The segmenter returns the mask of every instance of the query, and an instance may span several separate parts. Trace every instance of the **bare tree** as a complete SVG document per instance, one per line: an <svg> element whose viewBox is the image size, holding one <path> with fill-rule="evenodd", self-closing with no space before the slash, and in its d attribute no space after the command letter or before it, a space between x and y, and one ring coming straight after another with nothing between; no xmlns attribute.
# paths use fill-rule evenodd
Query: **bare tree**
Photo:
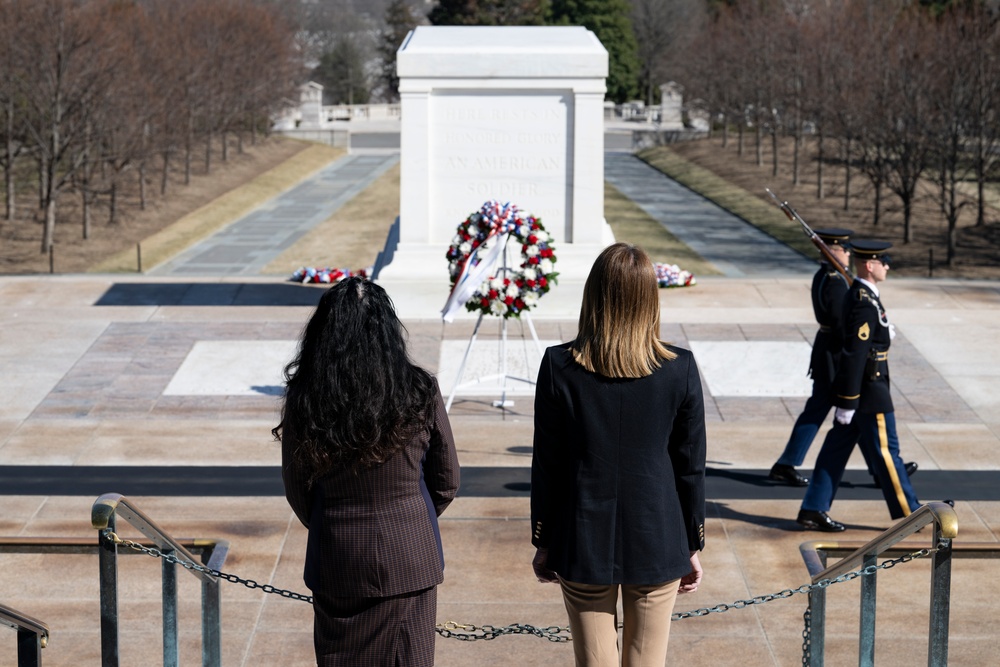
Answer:
<svg viewBox="0 0 1000 667"><path fill-rule="evenodd" d="M633 30L638 44L638 52L641 68L640 73L642 88L645 92L647 107L655 104L655 88L658 83L666 82L666 77L677 79L678 68L674 65L679 55L696 44L704 47L704 42L697 42L693 39L700 31L700 25L707 16L701 0L631 0Z"/></svg>
<svg viewBox="0 0 1000 667"><path fill-rule="evenodd" d="M82 153L78 150L80 138L87 124L87 116L100 99L110 77L102 55L110 45L102 42L99 16L102 3L94 2L82 6L70 0L23 0L30 5L24 12L24 21L17 44L27 56L26 82L20 91L29 106L31 116L26 126L37 151L40 176L40 201L44 222L41 252L48 253L53 245L58 198L83 162Z"/></svg>

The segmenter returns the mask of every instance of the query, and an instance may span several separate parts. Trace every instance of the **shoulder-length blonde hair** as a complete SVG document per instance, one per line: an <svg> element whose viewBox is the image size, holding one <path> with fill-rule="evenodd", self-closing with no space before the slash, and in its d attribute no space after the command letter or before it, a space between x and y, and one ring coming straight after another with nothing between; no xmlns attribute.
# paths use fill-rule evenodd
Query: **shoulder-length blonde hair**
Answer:
<svg viewBox="0 0 1000 667"><path fill-rule="evenodd" d="M635 378L647 376L660 366L661 360L671 360L677 357L659 338L660 314L657 280L653 264L642 249L632 244L616 243L605 249L595 261L585 284L579 322L579 333L572 347L574 359L587 370L610 378Z"/></svg>

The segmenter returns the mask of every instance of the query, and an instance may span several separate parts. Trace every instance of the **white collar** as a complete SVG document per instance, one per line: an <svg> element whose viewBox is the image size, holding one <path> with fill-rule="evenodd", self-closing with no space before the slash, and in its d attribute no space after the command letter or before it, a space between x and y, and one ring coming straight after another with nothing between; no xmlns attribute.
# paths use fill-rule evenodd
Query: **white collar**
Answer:
<svg viewBox="0 0 1000 667"><path fill-rule="evenodd" d="M879 291L875 284L871 282L861 278L855 278L859 281L865 285L873 292L876 297L879 297Z"/></svg>

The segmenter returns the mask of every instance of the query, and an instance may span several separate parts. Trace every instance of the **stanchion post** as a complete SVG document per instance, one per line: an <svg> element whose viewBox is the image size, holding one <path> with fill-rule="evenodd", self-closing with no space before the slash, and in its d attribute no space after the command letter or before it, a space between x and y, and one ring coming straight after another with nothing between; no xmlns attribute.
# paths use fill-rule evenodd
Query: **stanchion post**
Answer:
<svg viewBox="0 0 1000 667"><path fill-rule="evenodd" d="M141 243L137 242L136 244L137 256L137 272L142 274L142 262L141 247Z"/></svg>

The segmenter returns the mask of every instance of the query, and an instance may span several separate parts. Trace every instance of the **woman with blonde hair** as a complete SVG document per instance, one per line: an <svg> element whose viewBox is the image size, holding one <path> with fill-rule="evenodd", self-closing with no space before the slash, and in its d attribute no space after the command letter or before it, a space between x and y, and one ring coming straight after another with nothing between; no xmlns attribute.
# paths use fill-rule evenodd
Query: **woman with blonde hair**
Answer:
<svg viewBox="0 0 1000 667"><path fill-rule="evenodd" d="M537 378L531 496L532 544L538 548L532 564L538 580L560 582L572 632L576 666L663 665L666 658L671 616L676 595L696 591L703 575L697 552L704 547L704 479L706 450L703 397L699 372L691 352L661 342L658 290L654 267L645 252L632 244L617 243L606 248L597 259L586 281L576 340L546 349ZM616 607L621 590L624 629L620 653L618 644Z"/></svg>

